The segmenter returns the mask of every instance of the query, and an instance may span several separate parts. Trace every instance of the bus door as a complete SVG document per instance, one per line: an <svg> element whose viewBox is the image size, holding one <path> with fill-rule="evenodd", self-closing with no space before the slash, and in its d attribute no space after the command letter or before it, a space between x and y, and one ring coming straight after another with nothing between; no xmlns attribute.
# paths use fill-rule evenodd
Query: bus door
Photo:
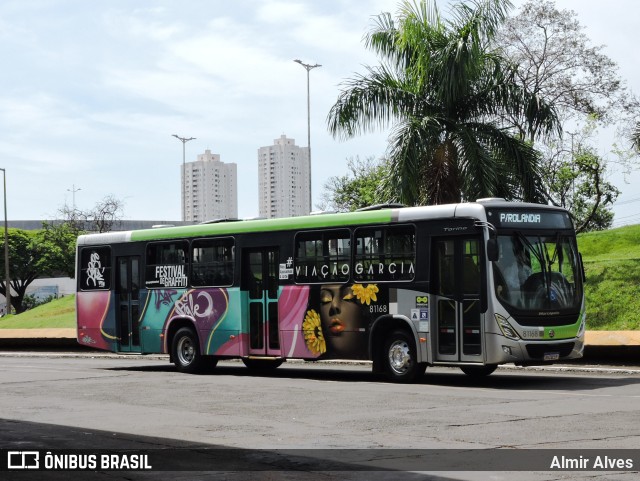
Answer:
<svg viewBox="0 0 640 481"><path fill-rule="evenodd" d="M278 305L279 277L279 248L259 248L246 250L244 254L244 284L248 291L249 335L249 355L280 356L279 320Z"/></svg>
<svg viewBox="0 0 640 481"><path fill-rule="evenodd" d="M140 256L124 256L116 258L116 274L117 278L116 291L116 307L119 344L119 351L128 352L141 352L139 319L140 313L139 292L140 294Z"/></svg>
<svg viewBox="0 0 640 481"><path fill-rule="evenodd" d="M433 238L432 261L433 277L436 296L433 332L435 333L434 360L441 361L483 362L482 343L483 328L481 324L481 276L479 251L481 243L481 237L461 237Z"/></svg>

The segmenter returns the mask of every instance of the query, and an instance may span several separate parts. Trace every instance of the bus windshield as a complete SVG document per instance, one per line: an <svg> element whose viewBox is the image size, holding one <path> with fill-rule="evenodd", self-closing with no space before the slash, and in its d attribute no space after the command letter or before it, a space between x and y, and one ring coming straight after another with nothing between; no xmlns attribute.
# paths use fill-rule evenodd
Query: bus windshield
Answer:
<svg viewBox="0 0 640 481"><path fill-rule="evenodd" d="M521 231L513 234L498 236L499 260L494 263L495 290L498 297L508 307L521 311L526 310L540 311L545 310L579 310L582 293L582 280L579 272L580 264L574 237L557 233L545 235L525 235Z"/></svg>

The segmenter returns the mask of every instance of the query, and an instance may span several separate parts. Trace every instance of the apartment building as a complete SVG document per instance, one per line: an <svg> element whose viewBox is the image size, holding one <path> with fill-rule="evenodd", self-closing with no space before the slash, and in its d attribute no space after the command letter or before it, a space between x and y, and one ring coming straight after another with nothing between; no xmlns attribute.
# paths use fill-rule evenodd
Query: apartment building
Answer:
<svg viewBox="0 0 640 481"><path fill-rule="evenodd" d="M259 216L269 218L290 217L310 214L311 208L311 181L309 153L309 148L295 145L295 139L287 138L284 134L275 140L273 145L258 148L259 184Z"/></svg>
<svg viewBox="0 0 640 481"><path fill-rule="evenodd" d="M237 164L221 162L219 154L212 154L210 150L205 150L204 154L197 155L197 160L193 162L186 162L182 178L182 198L185 221L196 223L225 218L238 218L237 181Z"/></svg>

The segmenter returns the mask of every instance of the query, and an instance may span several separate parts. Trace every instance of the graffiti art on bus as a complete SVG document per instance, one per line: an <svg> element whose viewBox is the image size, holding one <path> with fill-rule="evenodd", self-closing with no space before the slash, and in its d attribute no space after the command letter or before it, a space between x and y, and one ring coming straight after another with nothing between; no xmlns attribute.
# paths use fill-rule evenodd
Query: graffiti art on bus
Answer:
<svg viewBox="0 0 640 481"><path fill-rule="evenodd" d="M377 284L355 284L351 285L337 284L327 284L311 287L307 309L302 326L306 347L314 355L333 358L352 357L367 358L368 334L373 320L383 313L388 311L388 304Z"/></svg>
<svg viewBox="0 0 640 481"><path fill-rule="evenodd" d="M171 289L165 290L157 290L153 291L154 298L156 310L159 310L162 305L170 307L174 302L174 298L177 294L177 290Z"/></svg>
<svg viewBox="0 0 640 481"><path fill-rule="evenodd" d="M78 292L76 298L76 305L78 318L82 320L82 325L79 329L79 340L82 344L86 344L101 349L112 349L117 339L115 329L115 319L113 310L109 308L111 301L111 291L90 291L88 292Z"/></svg>
<svg viewBox="0 0 640 481"><path fill-rule="evenodd" d="M198 327L198 331L207 333L207 344L204 344L205 339L202 340L204 349L209 344L208 349L202 351L208 353L211 348L211 335L215 329L221 329L221 325L224 321L229 307L229 300L227 290L223 288L192 289L181 292L173 290L156 291L155 312L150 314L149 319L162 319L163 323L162 331L166 332L168 324L175 318L183 318L192 319Z"/></svg>
<svg viewBox="0 0 640 481"><path fill-rule="evenodd" d="M86 287L100 288L104 288L106 285L104 277L105 267L102 266L99 253L95 252L92 252L86 270Z"/></svg>

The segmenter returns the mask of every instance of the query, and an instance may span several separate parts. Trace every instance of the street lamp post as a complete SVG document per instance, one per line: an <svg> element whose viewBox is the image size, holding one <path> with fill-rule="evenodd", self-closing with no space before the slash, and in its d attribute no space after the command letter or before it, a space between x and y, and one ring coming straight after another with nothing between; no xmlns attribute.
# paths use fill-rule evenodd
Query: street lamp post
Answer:
<svg viewBox="0 0 640 481"><path fill-rule="evenodd" d="M309 167L309 209L311 210L312 203L311 180L311 157L310 134L310 93L309 82L310 76L309 71L322 65L316 64L312 65L303 63L300 59L295 59L294 62L298 63L306 69L307 75L307 115L308 145Z"/></svg>
<svg viewBox="0 0 640 481"><path fill-rule="evenodd" d="M183 143L183 168L182 172L183 182L182 188L183 192L183 222L186 221L186 179L185 148L186 142L196 139L192 137L190 138L181 137L176 134L171 134Z"/></svg>
<svg viewBox="0 0 640 481"><path fill-rule="evenodd" d="M10 297L11 293L9 265L8 235L7 205L6 186L6 171L4 168L0 168L3 172L4 202L4 246L5 268L5 283L6 287L5 291L6 305L6 315L9 315L11 310L11 299Z"/></svg>
<svg viewBox="0 0 640 481"><path fill-rule="evenodd" d="M72 189L68 189L66 190L72 192L72 203L74 214L75 214L76 207L75 194L79 191L83 189L79 188L76 188L74 183L72 186Z"/></svg>

